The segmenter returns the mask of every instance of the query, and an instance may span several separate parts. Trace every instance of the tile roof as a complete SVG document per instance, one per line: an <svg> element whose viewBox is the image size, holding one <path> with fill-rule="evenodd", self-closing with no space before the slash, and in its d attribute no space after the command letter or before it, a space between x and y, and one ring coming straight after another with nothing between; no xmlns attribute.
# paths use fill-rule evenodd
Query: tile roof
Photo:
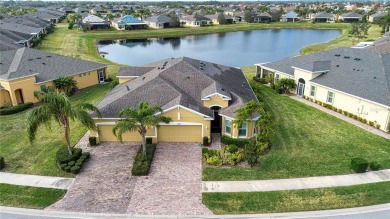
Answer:
<svg viewBox="0 0 390 219"><path fill-rule="evenodd" d="M196 14L192 15L188 15L182 18L180 18L180 20L195 21L209 21L210 19L206 17L199 14Z"/></svg>
<svg viewBox="0 0 390 219"><path fill-rule="evenodd" d="M344 18L360 18L364 17L362 15L355 12L350 12L346 13L340 15Z"/></svg>
<svg viewBox="0 0 390 219"><path fill-rule="evenodd" d="M334 18L334 15L329 13L323 12L321 12L315 15L314 16L315 19L331 18Z"/></svg>
<svg viewBox="0 0 390 219"><path fill-rule="evenodd" d="M123 16L124 17L114 19L113 22L117 23L130 25L133 24L145 24L144 22L130 15L127 15Z"/></svg>
<svg viewBox="0 0 390 219"><path fill-rule="evenodd" d="M107 21L95 15L90 15L86 16L86 17L82 19L82 23L108 23Z"/></svg>
<svg viewBox="0 0 390 219"><path fill-rule="evenodd" d="M102 113L104 118L117 118L120 111L126 107L136 107L141 101L146 101L153 105L159 105L165 110L176 105L180 105L196 111L209 117L213 118L213 111L203 106L202 98L213 93L219 93L229 97L234 97L229 102L230 106L220 111L226 116L235 117L235 111L244 105L248 100L257 100L251 88L241 70L239 69L203 61L185 57L173 58L151 63L140 67L127 67L130 71L137 72L142 70L139 77L130 81L120 84L107 95L97 106ZM151 69L145 73L142 72L148 68Z"/></svg>
<svg viewBox="0 0 390 219"><path fill-rule="evenodd" d="M382 54L376 51L372 51L364 49L344 48L338 48L313 54L289 58L283 60L262 65L268 68L294 76L294 70L292 66L299 66L309 71L320 70L330 70L311 80L312 82L334 89L378 103L383 105L390 106L390 67L388 63L390 63L390 53Z"/></svg>
<svg viewBox="0 0 390 219"><path fill-rule="evenodd" d="M0 80L11 80L28 76L35 75L36 79L36 83L55 80L62 76L70 76L98 69L105 68L106 66L99 63L92 62L60 55L24 47L19 49L0 52L1 61L0 70Z"/></svg>
<svg viewBox="0 0 390 219"><path fill-rule="evenodd" d="M157 23L168 23L170 22L170 18L168 16L164 15L156 15L158 16L154 16L144 19L144 21L152 22Z"/></svg>

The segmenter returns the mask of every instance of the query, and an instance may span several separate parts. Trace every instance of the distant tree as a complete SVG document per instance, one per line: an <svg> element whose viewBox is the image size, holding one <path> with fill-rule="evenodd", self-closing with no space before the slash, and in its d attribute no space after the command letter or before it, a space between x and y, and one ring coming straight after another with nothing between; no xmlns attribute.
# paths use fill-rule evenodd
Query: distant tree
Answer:
<svg viewBox="0 0 390 219"><path fill-rule="evenodd" d="M367 35L368 35L368 31L371 26L367 23L352 23L351 26L351 30L349 32L350 35L355 36L358 40L359 43L360 39L361 38L362 38Z"/></svg>
<svg viewBox="0 0 390 219"><path fill-rule="evenodd" d="M251 23L254 22L254 15L252 11L245 11L244 14L244 19L247 23Z"/></svg>
<svg viewBox="0 0 390 219"><path fill-rule="evenodd" d="M222 25L227 24L227 21L224 14L222 13L219 14L217 19L219 24Z"/></svg>
<svg viewBox="0 0 390 219"><path fill-rule="evenodd" d="M260 7L259 5L258 12L260 13L269 12L270 10L270 8L263 5L261 5Z"/></svg>
<svg viewBox="0 0 390 219"><path fill-rule="evenodd" d="M382 28L382 32L383 34L389 31L390 29L390 10L387 15L379 19L376 23L378 23Z"/></svg>
<svg viewBox="0 0 390 219"><path fill-rule="evenodd" d="M68 28L70 30L73 28L74 24L72 21L70 23L69 21Z"/></svg>
<svg viewBox="0 0 390 219"><path fill-rule="evenodd" d="M112 13L108 13L110 14L107 14L106 19L109 21L113 20L114 16Z"/></svg>
<svg viewBox="0 0 390 219"><path fill-rule="evenodd" d="M180 27L180 21L178 15L174 12L172 12L167 15L170 19L169 24L170 27Z"/></svg>
<svg viewBox="0 0 390 219"><path fill-rule="evenodd" d="M134 16L139 17L142 21L145 18L150 16L151 15L151 11L148 9L140 8L142 9L137 10L134 14Z"/></svg>

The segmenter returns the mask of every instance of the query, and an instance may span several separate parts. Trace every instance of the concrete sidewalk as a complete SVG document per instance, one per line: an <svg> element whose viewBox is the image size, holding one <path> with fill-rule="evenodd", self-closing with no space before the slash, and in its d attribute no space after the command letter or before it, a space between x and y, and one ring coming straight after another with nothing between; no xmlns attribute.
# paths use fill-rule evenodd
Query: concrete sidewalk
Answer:
<svg viewBox="0 0 390 219"><path fill-rule="evenodd" d="M1 172L0 173L0 183L7 184L26 186L39 187L46 188L63 189L67 190L70 187L74 180L74 178L51 177L47 176L32 175L20 174Z"/></svg>
<svg viewBox="0 0 390 219"><path fill-rule="evenodd" d="M239 181L202 181L202 192L245 192L268 191L293 190L304 189L319 188L330 187L347 186L364 184L388 181L390 181L390 169L357 174L326 176L288 179L268 180Z"/></svg>

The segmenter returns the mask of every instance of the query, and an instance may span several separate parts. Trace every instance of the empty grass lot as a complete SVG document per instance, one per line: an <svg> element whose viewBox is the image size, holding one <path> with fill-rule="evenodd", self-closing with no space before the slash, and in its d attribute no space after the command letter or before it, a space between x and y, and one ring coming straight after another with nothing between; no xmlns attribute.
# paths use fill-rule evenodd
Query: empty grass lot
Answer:
<svg viewBox="0 0 390 219"><path fill-rule="evenodd" d="M54 189L44 188L40 188L25 186L21 186L4 184L0 184L0 205L3 206L19 207L24 208L29 208L42 209L54 203L62 198L65 194L67 190Z"/></svg>
<svg viewBox="0 0 390 219"><path fill-rule="evenodd" d="M365 206L386 203L390 202L390 189L389 191L390 182L382 182L378 183L343 187L312 189L284 191L264 192L230 193L202 193L203 202L214 214L243 214L266 213L275 213L288 212L307 211L345 208Z"/></svg>
<svg viewBox="0 0 390 219"><path fill-rule="evenodd" d="M371 161L377 161L382 164L383 168L390 168L390 141L375 135L344 121L288 97L277 94L272 90L265 86L261 85L266 104L273 116L273 127L274 133L271 138L273 147L267 155L261 157L260 162L260 166L248 169L239 167L225 168L205 168L203 172L203 180L244 180L288 178L331 175L347 174L351 173L349 169L351 158L357 157L361 157ZM254 67L243 68L248 78L254 74Z"/></svg>

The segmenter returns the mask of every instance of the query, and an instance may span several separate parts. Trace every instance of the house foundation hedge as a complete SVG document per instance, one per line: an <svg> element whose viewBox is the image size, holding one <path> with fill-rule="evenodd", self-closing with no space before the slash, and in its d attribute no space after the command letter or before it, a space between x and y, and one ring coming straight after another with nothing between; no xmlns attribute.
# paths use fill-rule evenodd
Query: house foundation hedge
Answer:
<svg viewBox="0 0 390 219"><path fill-rule="evenodd" d="M0 155L0 170L2 170L5 166L5 164L4 157L1 157Z"/></svg>
<svg viewBox="0 0 390 219"><path fill-rule="evenodd" d="M362 158L354 158L351 160L351 164L350 168L355 172L358 173L362 173L366 172L369 165L368 161Z"/></svg>
<svg viewBox="0 0 390 219"><path fill-rule="evenodd" d="M133 165L132 170L132 175L137 176L145 176L149 174L151 164L153 160L154 155L156 148L156 144L147 144L146 147L146 157L143 153L142 145L137 152Z"/></svg>
<svg viewBox="0 0 390 219"><path fill-rule="evenodd" d="M26 103L20 104L16 106L8 107L0 109L0 115L9 115L21 112L34 106L34 104L30 102L28 102Z"/></svg>
<svg viewBox="0 0 390 219"><path fill-rule="evenodd" d="M249 144L250 140L246 139L238 139L232 138L228 136L224 135L222 135L221 138L221 142L226 145L235 145L239 147L243 147L248 144Z"/></svg>

